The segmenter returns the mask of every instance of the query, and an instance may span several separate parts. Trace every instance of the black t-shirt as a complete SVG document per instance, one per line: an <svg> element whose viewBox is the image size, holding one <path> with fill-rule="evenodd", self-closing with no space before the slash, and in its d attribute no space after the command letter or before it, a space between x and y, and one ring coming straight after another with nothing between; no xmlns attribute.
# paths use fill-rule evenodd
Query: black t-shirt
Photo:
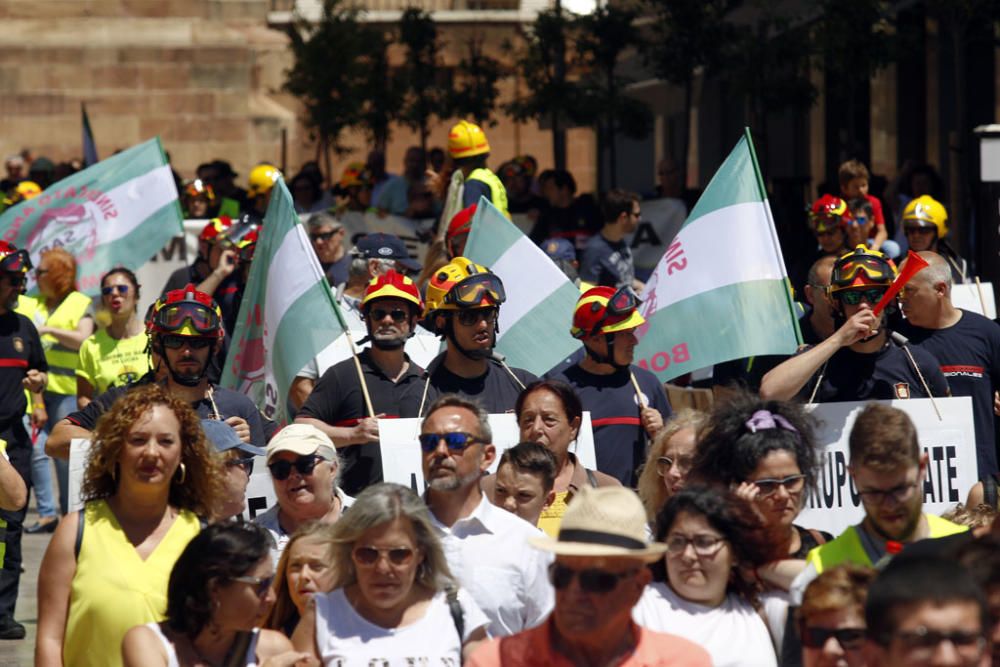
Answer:
<svg viewBox="0 0 1000 667"><path fill-rule="evenodd" d="M596 234L587 241L580 264L579 275L581 280L596 285L618 288L627 286L631 287L635 274L632 253L625 240L610 241L601 234Z"/></svg>
<svg viewBox="0 0 1000 667"><path fill-rule="evenodd" d="M352 258L348 252L342 258L334 262L321 265L328 282L331 286L335 288L339 285L346 283L348 280L349 269Z"/></svg>
<svg viewBox="0 0 1000 667"><path fill-rule="evenodd" d="M909 325L901 327L901 333L907 336L913 345L929 352L938 360L942 373L946 377L953 396L970 396L972 400L977 446L977 458L979 478L998 472L998 464L995 435L995 417L993 409L994 391L1000 388L1000 325L976 313L962 310L962 317L955 325L942 329L926 329Z"/></svg>
<svg viewBox="0 0 1000 667"><path fill-rule="evenodd" d="M873 353L858 353L847 347L840 348L817 373L800 390L799 397L808 400L816 384L818 374L822 374L822 380L814 402L833 402L900 399L909 398L928 398L927 393L904 350L894 342L886 342L880 351ZM911 353L930 389L932 395L936 397L948 397L948 384L940 370L936 359L926 351L914 346L908 346Z"/></svg>
<svg viewBox="0 0 1000 667"><path fill-rule="evenodd" d="M224 279L211 295L222 311L223 325L227 334L232 335L235 331L236 322L242 298L242 288L238 269ZM173 290L183 289L189 283L196 286L205 279L199 275L196 264L186 267L181 267L172 273L163 289L163 294Z"/></svg>
<svg viewBox="0 0 1000 667"><path fill-rule="evenodd" d="M500 363L488 359L486 373L478 377L466 378L454 374L444 366L444 352L429 363L429 385L423 414L426 415L428 406L441 395L454 393L468 399L477 401L488 413L495 414L513 411L516 400L521 391L521 387ZM524 386L538 379L532 374L520 368L511 368L511 370Z"/></svg>
<svg viewBox="0 0 1000 667"><path fill-rule="evenodd" d="M22 381L31 369L47 372L48 368L38 333L33 323L26 317L11 310L0 316L0 432L6 432L12 424L20 424L27 407L25 393Z"/></svg>
<svg viewBox="0 0 1000 667"><path fill-rule="evenodd" d="M637 398L629 376L631 369L650 406L658 410L665 421L672 412L662 385L653 373L636 366L620 370L608 375L596 375L577 365L548 373L546 377L566 382L575 388L585 410L590 412L595 444L597 470L617 478L624 486L635 488L639 466L645 462L647 446L647 436L642 426Z"/></svg>
<svg viewBox="0 0 1000 667"><path fill-rule="evenodd" d="M353 358L332 365L323 374L297 416L316 419L332 426L352 427L368 414ZM408 369L398 382L394 382L372 362L370 349L360 351L359 358L375 413L384 414L386 418L411 418L417 416L423 389L424 370L411 361ZM377 441L338 449L342 464L341 487L348 495L356 495L368 486L384 481L380 446Z"/></svg>
<svg viewBox="0 0 1000 667"><path fill-rule="evenodd" d="M242 417L248 424L250 429L251 444L263 447L276 430L275 424L269 420L266 428L264 420L254 404L247 396L225 388L213 386L212 399L204 398L190 405L201 419L219 418L224 419L234 416ZM122 396L132 388L152 383L154 378L150 373L136 382L123 387L112 387L98 396L82 410L71 413L67 418L73 424L91 431L95 430L98 419Z"/></svg>

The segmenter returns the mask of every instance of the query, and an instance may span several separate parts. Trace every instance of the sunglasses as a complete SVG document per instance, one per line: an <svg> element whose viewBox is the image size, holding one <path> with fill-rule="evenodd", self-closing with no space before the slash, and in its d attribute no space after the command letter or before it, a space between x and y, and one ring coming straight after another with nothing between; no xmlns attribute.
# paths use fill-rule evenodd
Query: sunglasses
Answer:
<svg viewBox="0 0 1000 667"><path fill-rule="evenodd" d="M324 241L328 241L338 234L341 230L334 230L332 231L310 234L309 237L313 242L320 240Z"/></svg>
<svg viewBox="0 0 1000 667"><path fill-rule="evenodd" d="M121 295L125 295L129 293L129 285L111 285L100 288L102 295L107 296L111 295L116 292Z"/></svg>
<svg viewBox="0 0 1000 667"><path fill-rule="evenodd" d="M936 233L936 227L910 226L904 226L904 234L908 235L913 234L927 234Z"/></svg>
<svg viewBox="0 0 1000 667"><path fill-rule="evenodd" d="M468 310L460 310L457 315L459 323L465 326L472 326L476 325L481 321L486 321L487 324L492 324L497 320L498 312L497 308L477 308Z"/></svg>
<svg viewBox="0 0 1000 667"><path fill-rule="evenodd" d="M7 273L6 275L11 287L20 287L24 285L26 281L26 276L20 273Z"/></svg>
<svg viewBox="0 0 1000 667"><path fill-rule="evenodd" d="M676 466L686 471L691 469L692 461L692 457L688 456L674 458L666 456L662 456L657 459L656 465L657 467L657 474L663 478L666 474Z"/></svg>
<svg viewBox="0 0 1000 667"><path fill-rule="evenodd" d="M214 339L176 335L177 334L168 334L161 337L163 344L166 348L175 350L180 349L186 345L195 350L205 349L214 343Z"/></svg>
<svg viewBox="0 0 1000 667"><path fill-rule="evenodd" d="M257 597L264 597L270 589L275 578L273 574L267 577L256 577L248 575L235 577L232 577L232 581L249 584L254 587Z"/></svg>
<svg viewBox="0 0 1000 667"><path fill-rule="evenodd" d="M407 310L397 309L388 310L380 308L375 308L371 310L371 315L374 321L378 322L383 320L386 316L390 316L393 321L398 323L406 320L408 316Z"/></svg>
<svg viewBox="0 0 1000 667"><path fill-rule="evenodd" d="M318 462L322 460L317 455L299 456L295 461L281 460L268 464L269 470L273 479L280 481L286 480L290 475L293 468L302 476L307 476L312 474Z"/></svg>
<svg viewBox="0 0 1000 667"><path fill-rule="evenodd" d="M835 293L835 295L843 304L854 306L859 305L863 299L873 305L878 303L887 290L884 288L873 288L861 290L846 290Z"/></svg>
<svg viewBox="0 0 1000 667"><path fill-rule="evenodd" d="M426 433L420 434L418 438L423 452L428 453L435 451L442 440L444 441L448 450L452 452L460 452L477 442L481 442L477 437L471 434L462 432L448 432L446 433Z"/></svg>
<svg viewBox="0 0 1000 667"><path fill-rule="evenodd" d="M801 640L804 647L815 649L820 649L824 647L830 637L834 637L843 649L850 650L861 648L866 636L866 630L862 628L847 628L831 629L819 627L806 627L801 627Z"/></svg>
<svg viewBox="0 0 1000 667"><path fill-rule="evenodd" d="M804 487L806 475L802 474L798 474L779 479L769 478L751 481L759 490L758 498L762 498L769 497L777 492L779 488L784 488L788 494L794 494L800 492Z"/></svg>
<svg viewBox="0 0 1000 667"><path fill-rule="evenodd" d="M370 546L361 546L355 548L352 553L353 559L357 564L365 566L374 566L383 556L392 566L405 566L413 560L414 554L414 550L408 547L378 548Z"/></svg>
<svg viewBox="0 0 1000 667"><path fill-rule="evenodd" d="M587 593L605 594L615 589L621 581L633 577L638 570L634 569L619 573L615 573L597 569L575 570L554 562L549 569L550 581L556 590L562 590L568 587L574 578L578 578L580 588Z"/></svg>
<svg viewBox="0 0 1000 667"><path fill-rule="evenodd" d="M225 466L230 468L239 467L243 469L248 476L251 475L254 467L254 457L249 457L245 458L241 458L229 459L225 461Z"/></svg>

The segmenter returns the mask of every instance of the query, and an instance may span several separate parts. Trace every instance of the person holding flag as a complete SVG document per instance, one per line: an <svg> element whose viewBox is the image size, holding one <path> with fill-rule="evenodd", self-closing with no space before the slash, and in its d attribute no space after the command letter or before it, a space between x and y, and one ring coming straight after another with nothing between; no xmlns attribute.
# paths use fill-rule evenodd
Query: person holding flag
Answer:
<svg viewBox="0 0 1000 667"><path fill-rule="evenodd" d="M383 478L377 418L417 416L422 388L423 369L411 361L404 351L404 345L414 332L423 308L423 302L415 282L392 269L370 280L360 305L372 346L357 353L358 366L352 357L327 368L294 421L315 426L329 437L340 451L342 463L341 488L349 495L356 495L368 486L381 482ZM368 412L369 403L376 414Z"/></svg>
<svg viewBox="0 0 1000 667"><path fill-rule="evenodd" d="M618 288L599 286L588 290L578 299L574 312L571 334L584 344L584 356L572 365L552 371L545 377L561 380L573 386L579 394L584 410L590 411L594 433L594 443L598 470L614 477L624 485L635 488L639 467L646 459L647 440L655 437L672 411L662 385L652 372L631 364L637 343L636 329L646 321L638 312L639 300L629 286Z"/></svg>
<svg viewBox="0 0 1000 667"><path fill-rule="evenodd" d="M90 438L99 418L124 394L132 388L154 383L163 385L168 393L190 403L201 418L221 420L232 426L244 442L261 447L274 432L265 432L264 421L253 402L245 395L220 387L209 381L208 368L210 360L223 337L221 310L210 296L189 284L183 289L169 292L152 306L146 323L150 350L153 356L153 369L136 382L123 387L113 387L97 397L82 410L73 413L57 423L46 443L46 454L68 460L71 438Z"/></svg>
<svg viewBox="0 0 1000 667"><path fill-rule="evenodd" d="M761 384L760 395L764 400L790 400L797 396L811 402L857 401L939 397L949 396L948 385L936 359L927 351L910 347L904 337L889 331L887 314L874 310L898 275L894 264L880 252L859 245L855 250L840 257L834 264L830 286L836 330L830 337L782 363L765 375Z"/></svg>

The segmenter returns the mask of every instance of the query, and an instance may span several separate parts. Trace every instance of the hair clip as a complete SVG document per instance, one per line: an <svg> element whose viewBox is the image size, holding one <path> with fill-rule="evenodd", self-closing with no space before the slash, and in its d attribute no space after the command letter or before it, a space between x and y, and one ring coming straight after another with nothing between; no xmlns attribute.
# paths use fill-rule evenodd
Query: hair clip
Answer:
<svg viewBox="0 0 1000 667"><path fill-rule="evenodd" d="M798 434L797 430L786 418L779 414L775 414L765 409L762 409L755 412L744 424L751 433L755 433L759 430L767 430L779 428Z"/></svg>

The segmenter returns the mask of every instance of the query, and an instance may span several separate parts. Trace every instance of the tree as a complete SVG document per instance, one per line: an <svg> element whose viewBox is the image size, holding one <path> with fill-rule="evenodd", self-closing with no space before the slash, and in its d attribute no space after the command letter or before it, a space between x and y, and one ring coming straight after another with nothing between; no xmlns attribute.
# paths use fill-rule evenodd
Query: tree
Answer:
<svg viewBox="0 0 1000 667"><path fill-rule="evenodd" d="M358 92L360 99L360 112L356 123L376 149L384 153L391 134L390 125L395 119L400 102L400 92L396 83L392 77L388 56L389 38L384 31L373 28L365 28L366 44L365 51L359 56L366 74Z"/></svg>
<svg viewBox="0 0 1000 667"><path fill-rule="evenodd" d="M577 43L577 62L585 73L581 82L585 113L593 118L598 128L599 143L607 145L610 155L610 187L617 187L617 153L616 138L619 133L635 138L647 137L652 124L652 113L644 102L624 96L624 88L632 81L618 73L620 59L624 52L637 44L637 30L634 24L638 14L630 8L607 5L578 19L579 37Z"/></svg>
<svg viewBox="0 0 1000 667"><path fill-rule="evenodd" d="M399 42L404 48L405 60L396 73L401 99L401 105L398 116L399 121L419 133L421 147L426 151L431 117L445 118L449 116L447 108L449 83L443 80L447 74L440 65L437 28L430 14L412 6L402 13L399 26Z"/></svg>
<svg viewBox="0 0 1000 667"><path fill-rule="evenodd" d="M454 86L451 92L449 107L455 116L473 118L479 124L496 125L494 113L499 95L498 83L502 73L501 66L497 60L485 54L483 50L482 40L473 38L467 42L467 52L456 68Z"/></svg>

